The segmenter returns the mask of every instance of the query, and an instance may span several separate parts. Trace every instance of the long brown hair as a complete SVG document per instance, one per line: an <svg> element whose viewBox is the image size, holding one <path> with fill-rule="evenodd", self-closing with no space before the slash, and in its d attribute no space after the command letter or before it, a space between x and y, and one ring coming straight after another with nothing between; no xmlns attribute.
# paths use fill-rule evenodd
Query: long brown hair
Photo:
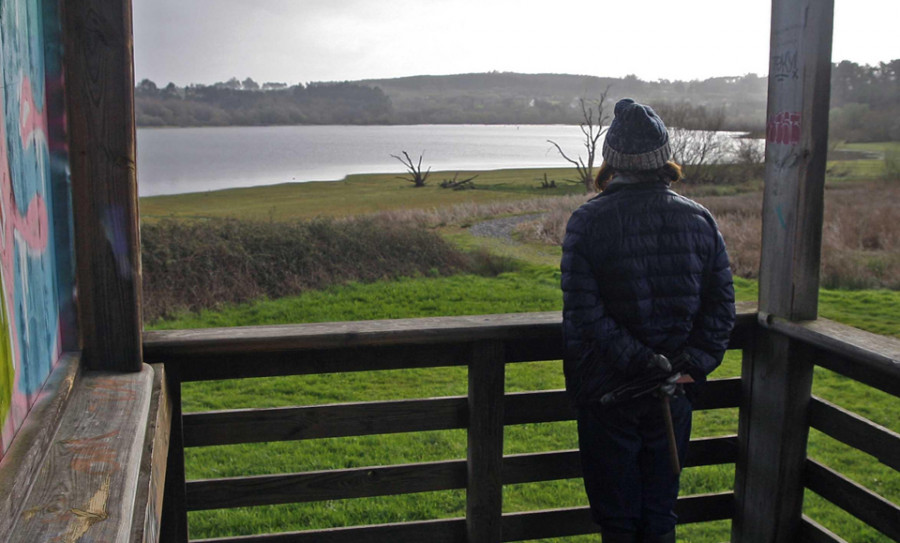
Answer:
<svg viewBox="0 0 900 543"><path fill-rule="evenodd" d="M651 170L628 170L630 174L640 178L644 178L647 182L661 180L671 183L683 179L683 174L681 166L672 161L668 161L665 165L660 168ZM604 161L601 165L594 182L594 188L599 192L604 189L615 174L622 170L617 170Z"/></svg>

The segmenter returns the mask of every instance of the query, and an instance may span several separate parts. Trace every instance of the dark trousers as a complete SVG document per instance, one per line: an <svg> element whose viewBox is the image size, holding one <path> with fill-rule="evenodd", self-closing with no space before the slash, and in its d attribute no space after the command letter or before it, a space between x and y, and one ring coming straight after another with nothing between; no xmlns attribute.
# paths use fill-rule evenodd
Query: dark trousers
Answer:
<svg viewBox="0 0 900 543"><path fill-rule="evenodd" d="M585 487L594 519L605 533L641 533L656 535L666 534L674 529L677 518L673 511L679 488L679 479L672 471L661 399L654 397L647 397L610 407L593 406L578 408L578 429ZM682 395L671 398L670 402L680 462L683 463L690 435L692 411L690 402Z"/></svg>

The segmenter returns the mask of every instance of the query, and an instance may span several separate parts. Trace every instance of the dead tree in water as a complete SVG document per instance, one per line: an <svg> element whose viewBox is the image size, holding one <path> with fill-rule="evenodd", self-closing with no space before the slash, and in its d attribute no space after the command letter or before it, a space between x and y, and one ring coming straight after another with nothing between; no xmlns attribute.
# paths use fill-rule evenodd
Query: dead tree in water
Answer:
<svg viewBox="0 0 900 543"><path fill-rule="evenodd" d="M423 153L419 156L418 163L414 163L409 155L406 151L402 151L403 157L391 154L391 156L401 162L407 169L411 178L398 176L399 179L403 179L412 182L415 187L420 187L425 186L427 178L430 173L430 166L423 174L422 169L422 163Z"/></svg>
<svg viewBox="0 0 900 543"><path fill-rule="evenodd" d="M592 105L587 104L583 98L579 99L583 119L579 126L584 138L583 142L587 155L586 162L580 155L575 159L569 157L562 149L558 143L552 140L546 140L552 144L563 158L575 166L578 176L577 181L583 184L587 193L593 190L593 168L597 153L597 144L607 129L604 125L610 117L604 114L604 105L610 87L607 87L600 95L599 99ZM596 108L596 116L595 118L594 104Z"/></svg>

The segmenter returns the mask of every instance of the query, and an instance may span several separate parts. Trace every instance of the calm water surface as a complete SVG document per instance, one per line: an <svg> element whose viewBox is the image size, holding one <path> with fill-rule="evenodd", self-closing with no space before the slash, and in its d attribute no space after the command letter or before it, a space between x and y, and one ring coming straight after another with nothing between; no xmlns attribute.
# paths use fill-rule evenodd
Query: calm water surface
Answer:
<svg viewBox="0 0 900 543"><path fill-rule="evenodd" d="M341 180L348 174L404 172L404 166L389 155L406 150L415 161L423 153L423 166L431 166L433 171L480 170L516 168L563 167L568 165L546 140L555 140L573 157L583 152L582 134L577 126L553 125L416 125L412 126L305 126L259 127L174 128L140 129L137 134L139 195L143 196L206 191L291 182Z"/></svg>

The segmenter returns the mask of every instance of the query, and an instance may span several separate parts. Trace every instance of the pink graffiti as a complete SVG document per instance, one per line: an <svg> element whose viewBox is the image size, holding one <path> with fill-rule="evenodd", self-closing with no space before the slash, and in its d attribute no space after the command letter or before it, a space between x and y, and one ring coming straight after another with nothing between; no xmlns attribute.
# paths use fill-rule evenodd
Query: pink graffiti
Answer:
<svg viewBox="0 0 900 543"><path fill-rule="evenodd" d="M43 109L39 109L34 102L34 95L29 77L24 77L21 87L20 116L20 121L19 126L23 149L28 149L35 136L45 140L45 128L47 121Z"/></svg>
<svg viewBox="0 0 900 543"><path fill-rule="evenodd" d="M800 112L781 112L772 117L767 124L767 142L774 143L792 145L800 144L801 130L801 116Z"/></svg>
<svg viewBox="0 0 900 543"><path fill-rule="evenodd" d="M33 197L24 215L20 213L15 197L9 165L8 144L3 111L0 107L0 263L3 273L3 285L12 338L18 337L15 314L15 242L17 238L25 243L27 250L34 252L42 252L47 248L49 223L47 207L44 198L38 194ZM45 135L46 118L36 106L30 80L25 77L20 88L21 92L20 113L22 117L19 124L21 142L25 150L39 136ZM13 340L12 344L14 360L17 366L22 361L18 342Z"/></svg>

